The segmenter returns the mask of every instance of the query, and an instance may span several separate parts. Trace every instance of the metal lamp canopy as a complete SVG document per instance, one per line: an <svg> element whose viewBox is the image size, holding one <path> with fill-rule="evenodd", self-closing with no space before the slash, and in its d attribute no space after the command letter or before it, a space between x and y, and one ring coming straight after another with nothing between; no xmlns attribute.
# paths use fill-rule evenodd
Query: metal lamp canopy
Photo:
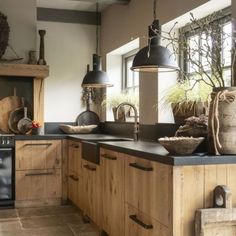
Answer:
<svg viewBox="0 0 236 236"><path fill-rule="evenodd" d="M149 26L149 41L148 46L145 47L140 50L136 55L133 61L132 65L131 70L141 72L170 72L178 70L179 68L176 63L172 54L167 48L160 45L161 38L160 36L161 28L160 30L159 20L156 19L156 0L154 0L154 20L151 26Z"/></svg>
<svg viewBox="0 0 236 236"><path fill-rule="evenodd" d="M110 81L106 73L107 72L102 71L101 68L101 58L102 57L98 56L98 21L99 23L98 14L98 2L97 0L96 7L97 20L96 35L96 54L93 54L93 70L91 71L88 69L87 73L84 78L82 83L82 87L95 87L93 88L106 87L113 86Z"/></svg>
<svg viewBox="0 0 236 236"><path fill-rule="evenodd" d="M88 71L84 78L82 83L82 87L107 87L112 86L109 79L107 75L108 74L101 70L101 65L100 56L96 55L98 54L93 54L93 69L92 71Z"/></svg>

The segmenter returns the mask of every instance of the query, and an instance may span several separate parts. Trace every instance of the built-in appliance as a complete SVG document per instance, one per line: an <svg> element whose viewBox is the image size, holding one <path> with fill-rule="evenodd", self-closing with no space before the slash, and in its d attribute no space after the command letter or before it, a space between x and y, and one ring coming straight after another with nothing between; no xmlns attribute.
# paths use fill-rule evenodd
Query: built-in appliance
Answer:
<svg viewBox="0 0 236 236"><path fill-rule="evenodd" d="M14 150L15 142L14 135L6 134L0 134L0 207L14 207L15 193L15 167L14 160L15 162L14 154Z"/></svg>

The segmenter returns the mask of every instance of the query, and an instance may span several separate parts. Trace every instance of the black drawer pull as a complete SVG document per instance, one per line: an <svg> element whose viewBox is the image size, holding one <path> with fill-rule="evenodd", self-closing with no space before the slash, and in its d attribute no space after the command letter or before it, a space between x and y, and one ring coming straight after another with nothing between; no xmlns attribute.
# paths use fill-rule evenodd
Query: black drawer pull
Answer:
<svg viewBox="0 0 236 236"><path fill-rule="evenodd" d="M84 165L84 169L85 168L91 171L96 171L96 167L92 167L88 165Z"/></svg>
<svg viewBox="0 0 236 236"><path fill-rule="evenodd" d="M79 178L74 176L75 175L69 175L69 179L70 178L75 181L79 181Z"/></svg>
<svg viewBox="0 0 236 236"><path fill-rule="evenodd" d="M24 146L50 146L53 144L51 143L26 143L28 144L24 144Z"/></svg>
<svg viewBox="0 0 236 236"><path fill-rule="evenodd" d="M130 163L129 166L130 166L137 169L145 171L153 171L153 167L145 167L141 166L136 163Z"/></svg>
<svg viewBox="0 0 236 236"><path fill-rule="evenodd" d="M147 224L146 224L140 220L138 219L136 215L130 215L129 218L131 219L136 223L145 229L153 229L153 225Z"/></svg>
<svg viewBox="0 0 236 236"><path fill-rule="evenodd" d="M79 145L71 144L70 146L73 148L79 149L80 146Z"/></svg>
<svg viewBox="0 0 236 236"><path fill-rule="evenodd" d="M49 175L53 175L53 172L37 172L39 173L36 172L34 173L26 173L25 176L38 176Z"/></svg>
<svg viewBox="0 0 236 236"><path fill-rule="evenodd" d="M108 154L102 154L101 156L106 159L111 160L117 160L117 157L106 155Z"/></svg>

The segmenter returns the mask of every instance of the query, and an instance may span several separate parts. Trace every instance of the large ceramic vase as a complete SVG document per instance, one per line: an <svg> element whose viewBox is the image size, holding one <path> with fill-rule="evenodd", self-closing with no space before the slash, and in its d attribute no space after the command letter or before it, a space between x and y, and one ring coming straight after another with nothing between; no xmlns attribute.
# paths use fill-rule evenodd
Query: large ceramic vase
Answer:
<svg viewBox="0 0 236 236"><path fill-rule="evenodd" d="M227 88L215 88L211 95L211 101L209 113L208 135L208 139L209 153L219 155L226 154L236 154L236 87L229 87Z"/></svg>

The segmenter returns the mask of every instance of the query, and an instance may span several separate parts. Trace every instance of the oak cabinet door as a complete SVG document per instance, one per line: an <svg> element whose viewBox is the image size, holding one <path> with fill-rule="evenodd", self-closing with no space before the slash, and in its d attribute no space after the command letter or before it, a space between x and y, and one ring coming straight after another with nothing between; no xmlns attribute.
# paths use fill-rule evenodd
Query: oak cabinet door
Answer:
<svg viewBox="0 0 236 236"><path fill-rule="evenodd" d="M124 154L102 149L101 148L100 163L101 166L102 184L102 229L110 236L119 236L124 235L124 218L125 214L124 187Z"/></svg>
<svg viewBox="0 0 236 236"><path fill-rule="evenodd" d="M59 140L38 140L30 141L26 140L28 141L16 141L16 170L31 170L35 169L38 170L42 169L61 168L61 141Z"/></svg>
<svg viewBox="0 0 236 236"><path fill-rule="evenodd" d="M171 202L171 189L170 187L172 175L171 167L167 165L127 155L125 159L125 201L136 208L167 226L169 226L170 222Z"/></svg>
<svg viewBox="0 0 236 236"><path fill-rule="evenodd" d="M84 212L93 222L99 226L101 226L101 202L102 204L101 197L101 173L100 166L84 160L82 160L83 168L83 172L82 170L83 176L83 193L82 200L84 204Z"/></svg>
<svg viewBox="0 0 236 236"><path fill-rule="evenodd" d="M77 175L82 175L82 166L81 149L81 143L75 141L71 141L71 139L68 143L68 161L69 171L71 171Z"/></svg>

